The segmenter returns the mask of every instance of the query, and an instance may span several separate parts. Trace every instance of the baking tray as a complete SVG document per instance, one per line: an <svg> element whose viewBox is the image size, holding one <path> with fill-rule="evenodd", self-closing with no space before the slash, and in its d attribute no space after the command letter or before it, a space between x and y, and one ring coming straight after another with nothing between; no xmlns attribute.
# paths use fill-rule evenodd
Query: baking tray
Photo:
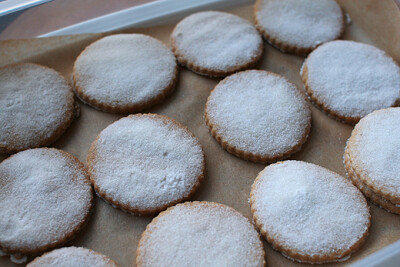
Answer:
<svg viewBox="0 0 400 267"><path fill-rule="evenodd" d="M4 0L0 1L0 16L2 16L18 12L18 11L22 11L26 9L52 1L53 0Z"/></svg>
<svg viewBox="0 0 400 267"><path fill-rule="evenodd" d="M189 14L201 10L236 8L228 10L251 21L253 1L243 0L164 0L128 9L90 20L40 36L45 38L25 40L9 40L0 42L0 66L16 62L34 62L52 67L59 71L66 77L70 77L73 61L86 45L106 34L100 32L114 31L119 32L138 32L152 35L169 45L169 35L176 21ZM250 187L259 171L263 169L265 165L247 162L231 155L222 149L208 132L203 119L203 110L207 96L220 79L202 77L181 67L179 83L174 93L162 104L146 111L167 115L185 124L200 140L205 152L207 170L206 179L192 200L209 200L229 205L250 218L250 212L248 201ZM121 266L131 266L134 262L136 247L141 234L152 218L134 216L115 209L96 197L95 209L86 228L72 241L66 245L84 246L101 252L113 259ZM386 51L400 62L400 13L394 1L357 0L339 2L345 11L349 13L352 20L342 39L349 39L372 44ZM324 266L342 266L354 263L354 266L400 266L400 242L394 242L400 239L400 216L391 214L371 204L372 226L366 244L346 262L329 264ZM336 122L311 105L313 119L311 134L303 149L291 158L315 163L344 175L342 160L343 149L353 127ZM85 162L87 151L91 143L99 132L121 116L101 112L80 103L82 114L53 146L71 153ZM304 59L296 56L284 54L265 43L264 58L256 68L272 71L283 75L293 82L301 89L302 85L298 72ZM265 243L268 266L301 266L304 264L292 263ZM0 261L0 266L21 266L13 264L4 256ZM0 160L6 158L0 155Z"/></svg>

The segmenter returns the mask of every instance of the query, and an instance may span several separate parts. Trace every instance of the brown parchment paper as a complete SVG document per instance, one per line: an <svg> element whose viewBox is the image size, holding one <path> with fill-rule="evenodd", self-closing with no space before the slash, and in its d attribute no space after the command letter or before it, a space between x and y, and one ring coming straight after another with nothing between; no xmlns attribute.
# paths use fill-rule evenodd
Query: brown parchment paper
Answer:
<svg viewBox="0 0 400 267"><path fill-rule="evenodd" d="M265 165L247 162L228 153L219 146L209 133L203 119L204 105L210 92L219 80L198 75L181 67L179 80L176 90L165 102L146 111L167 115L186 125L200 140L205 152L206 160L206 179L192 200L203 200L219 202L231 206L247 217L251 217L248 201L250 188L255 178ZM153 217L141 217L128 214L114 208L96 197L94 212L88 224L77 237L66 245L82 246L93 249L107 255L121 266L134 266L136 248L141 234ZM353 23L348 25L343 38L372 44L386 51L399 62L400 58L400 13L395 3L390 0L355 0L351 1L339 0L344 10L349 13ZM74 61L83 48L105 34L87 34L83 35L55 37L42 39L0 41L0 66L16 62L32 62L42 64L56 69L69 79ZM333 120L310 104L312 111L312 127L310 135L302 150L290 158L302 160L320 165L345 176L342 160L343 149L353 127ZM122 116L101 112L79 102L81 109L81 117L75 120L67 131L53 146L71 153L79 158L82 162L86 162L86 157L89 146L101 130ZM400 216L391 214L371 204L372 225L366 244L347 261L342 263L326 264L326 266L343 266L356 261L400 239ZM264 56L257 68L275 72L283 75L298 86L303 91L299 71L304 58L285 54L265 43ZM144 29L128 29L123 32L135 32L148 34L169 45L169 37L174 25L169 25ZM298 266L302 265L288 260L265 243L266 261L269 266ZM247 6L229 11L252 21L252 6ZM0 257L0 266L18 266L11 263L7 257ZM7 156L1 155L0 161Z"/></svg>

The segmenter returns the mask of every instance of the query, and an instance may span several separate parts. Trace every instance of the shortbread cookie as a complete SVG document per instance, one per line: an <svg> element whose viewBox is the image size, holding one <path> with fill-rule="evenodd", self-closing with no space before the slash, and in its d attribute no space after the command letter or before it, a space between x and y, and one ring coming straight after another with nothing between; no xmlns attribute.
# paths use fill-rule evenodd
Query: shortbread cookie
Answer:
<svg viewBox="0 0 400 267"><path fill-rule="evenodd" d="M396 205L400 205L400 160L399 156L400 146L400 108L390 108L376 111L375 111L363 118L355 127L347 143L344 157L346 170L352 180L359 179L369 189L381 198L389 202L389 204ZM378 204L391 211L397 213L397 212L379 203Z"/></svg>
<svg viewBox="0 0 400 267"><path fill-rule="evenodd" d="M132 113L142 110L162 101L174 88L177 78L177 67L176 60L172 52L164 44L152 37L141 34L119 34L105 37L89 45L79 56L75 62L73 70L74 89L79 98L90 105L96 108L107 112L120 113Z"/></svg>
<svg viewBox="0 0 400 267"><path fill-rule="evenodd" d="M295 261L313 263L321 263L337 261L341 261L354 252L364 243L368 234L370 223L370 214L367 202L361 192L346 179L338 174L316 165L300 161L285 161L267 166L257 177L252 187L250 198L251 211L256 225L268 242L285 256Z"/></svg>
<svg viewBox="0 0 400 267"><path fill-rule="evenodd" d="M84 165L71 155L61 150L44 148L40 148L22 151L3 161L0 165L0 219L0 248L5 254L34 255L61 245L72 238L85 224L89 216L92 205L93 196L89 178Z"/></svg>
<svg viewBox="0 0 400 267"><path fill-rule="evenodd" d="M308 93L313 102L321 109L338 120L352 124L357 123L361 118L375 110L395 106L400 104L400 69L396 62L385 52L370 45L349 41L334 41L325 44L319 47L308 56L303 65L301 73L303 82Z"/></svg>
<svg viewBox="0 0 400 267"><path fill-rule="evenodd" d="M246 20L234 15L228 13L212 11L201 12L190 15L177 24L171 36L173 50L180 64L184 65L188 68L197 73L210 76L225 76L238 71L254 66L261 57L263 49L262 38L252 24Z"/></svg>
<svg viewBox="0 0 400 267"><path fill-rule="evenodd" d="M250 70L231 75L220 82L211 93L206 104L205 115L206 124L214 138L229 152L244 159L256 162L269 162L284 158L299 150L308 137L311 123L311 113L304 97L294 85L281 76L270 72L255 70Z"/></svg>
<svg viewBox="0 0 400 267"><path fill-rule="evenodd" d="M22 63L11 65L0 68L0 153L12 153L31 148L49 145L62 135L74 118L74 96L70 86L61 74L50 68L30 63Z"/></svg>
<svg viewBox="0 0 400 267"><path fill-rule="evenodd" d="M390 201L385 199L378 195L370 189L367 185L362 182L361 181L350 166L346 167L346 173L349 178L350 178L354 185L358 187L359 189L371 202L392 213L399 214L400 214L400 205L391 203ZM345 161L349 162L349 159L346 159L348 156L347 152L344 156L345 157Z"/></svg>
<svg viewBox="0 0 400 267"><path fill-rule="evenodd" d="M113 205L127 212L144 215L153 214L179 202L187 199L196 191L204 177L205 163L203 152L200 144L196 137L184 126L168 117L154 114L138 114L123 118L104 129L93 143L88 153L88 167L91 180L98 195Z"/></svg>
<svg viewBox="0 0 400 267"><path fill-rule="evenodd" d="M257 0L254 9L254 20L257 28L268 42L279 49L283 52L292 53L299 55L306 55L322 43L336 39L344 32L345 26L345 18L339 5L333 0Z"/></svg>
<svg viewBox="0 0 400 267"><path fill-rule="evenodd" d="M211 202L188 202L172 207L158 215L147 227L140 240L136 255L136 266L243 266L265 266L263 245L257 232L247 218L228 206Z"/></svg>
<svg viewBox="0 0 400 267"><path fill-rule="evenodd" d="M27 265L27 267L70 267L74 266L85 267L117 267L117 264L106 256L92 250L86 248L80 247L66 247L64 248L56 249L41 256L36 258L36 259Z"/></svg>

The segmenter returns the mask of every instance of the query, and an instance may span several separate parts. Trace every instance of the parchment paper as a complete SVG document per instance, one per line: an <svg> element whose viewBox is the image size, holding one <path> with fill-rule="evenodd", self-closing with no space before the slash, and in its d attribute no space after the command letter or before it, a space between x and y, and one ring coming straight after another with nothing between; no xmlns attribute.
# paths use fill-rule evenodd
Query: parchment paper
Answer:
<svg viewBox="0 0 400 267"><path fill-rule="evenodd" d="M146 111L167 115L186 125L199 139L204 149L206 158L206 179L192 200L205 200L219 202L230 206L250 218L250 210L248 202L250 188L255 178L265 165L247 162L228 153L211 137L203 119L204 104L210 92L219 80L198 75L181 67L179 81L176 90L163 104L154 107ZM87 247L108 255L121 266L133 266L138 241L147 224L151 221L152 217L140 217L128 214L114 208L96 197L94 212L88 224L77 238L67 244ZM400 12L393 1L359 0L348 1L340 0L343 9L350 14L352 22L347 28L343 39L349 39L372 44L386 51L400 62ZM104 34L88 34L83 35L24 40L10 40L0 42L0 66L16 62L33 62L51 67L59 71L69 79L74 60L83 48ZM302 160L320 165L345 176L342 160L343 149L353 127L333 120L310 104L312 111L312 129L308 140L301 151L290 158ZM79 158L82 162L86 162L87 151L91 143L102 129L122 116L101 112L79 102L82 114L53 146L71 153ZM400 216L391 214L371 204L372 226L366 243L348 261L341 263L329 264L325 266L343 266L356 261L400 239ZM257 68L275 72L285 76L303 91L299 73L303 58L282 53L265 43L264 56ZM169 45L169 37L174 25L142 29L130 29L123 32L137 32L151 35ZM302 265L288 260L265 243L266 261L269 266L298 266ZM230 11L251 21L252 18L252 6L247 6ZM0 257L0 266L14 266L7 257ZM1 161L6 156L0 156Z"/></svg>

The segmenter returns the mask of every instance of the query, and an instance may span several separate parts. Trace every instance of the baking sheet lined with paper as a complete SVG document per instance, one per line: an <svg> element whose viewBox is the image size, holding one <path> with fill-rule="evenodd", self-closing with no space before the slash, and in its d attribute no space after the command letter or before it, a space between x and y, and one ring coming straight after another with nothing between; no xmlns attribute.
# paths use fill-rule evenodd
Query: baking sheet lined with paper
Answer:
<svg viewBox="0 0 400 267"><path fill-rule="evenodd" d="M181 67L179 71L179 79L176 89L164 102L147 110L148 112L166 115L187 126L200 141L205 153L206 163L206 176L198 191L191 200L202 200L218 202L232 207L247 217L251 218L249 203L250 188L255 178L266 165L248 162L234 156L227 152L212 138L204 121L204 108L208 96L220 79L201 76ZM135 263L136 249L140 236L153 217L145 217L135 216L116 209L96 196L94 211L87 226L74 239L65 245L83 246L105 254L122 266L130 266ZM351 23L347 25L343 38L371 44L387 52L398 62L400 61L400 13L394 1L381 1L367 0L347 1L338 1L351 18ZM18 62L31 62L41 64L55 69L70 80L73 64L76 58L87 45L109 33L64 36L36 39L0 41L0 66ZM301 150L289 158L314 163L344 175L343 156L344 147L353 127L336 121L317 109L309 102L312 112L312 124L309 138ZM81 114L61 138L52 145L71 153L85 163L88 150L92 142L103 129L123 116L99 111L78 101L81 108ZM343 266L354 262L400 239L400 216L389 213L370 203L372 225L366 243L345 262L326 264L326 266ZM271 71L282 75L292 82L304 93L303 87L299 73L304 58L282 53L264 41L264 51L262 60L255 68ZM117 32L144 33L156 38L170 46L170 35L175 25L166 25L157 27L138 29L129 29ZM268 266L299 266L304 264L293 263L274 250L264 241L266 253L266 261ZM252 6L247 6L227 11L252 21ZM0 266L14 266L7 257L0 257ZM1 154L0 160L7 157Z"/></svg>

